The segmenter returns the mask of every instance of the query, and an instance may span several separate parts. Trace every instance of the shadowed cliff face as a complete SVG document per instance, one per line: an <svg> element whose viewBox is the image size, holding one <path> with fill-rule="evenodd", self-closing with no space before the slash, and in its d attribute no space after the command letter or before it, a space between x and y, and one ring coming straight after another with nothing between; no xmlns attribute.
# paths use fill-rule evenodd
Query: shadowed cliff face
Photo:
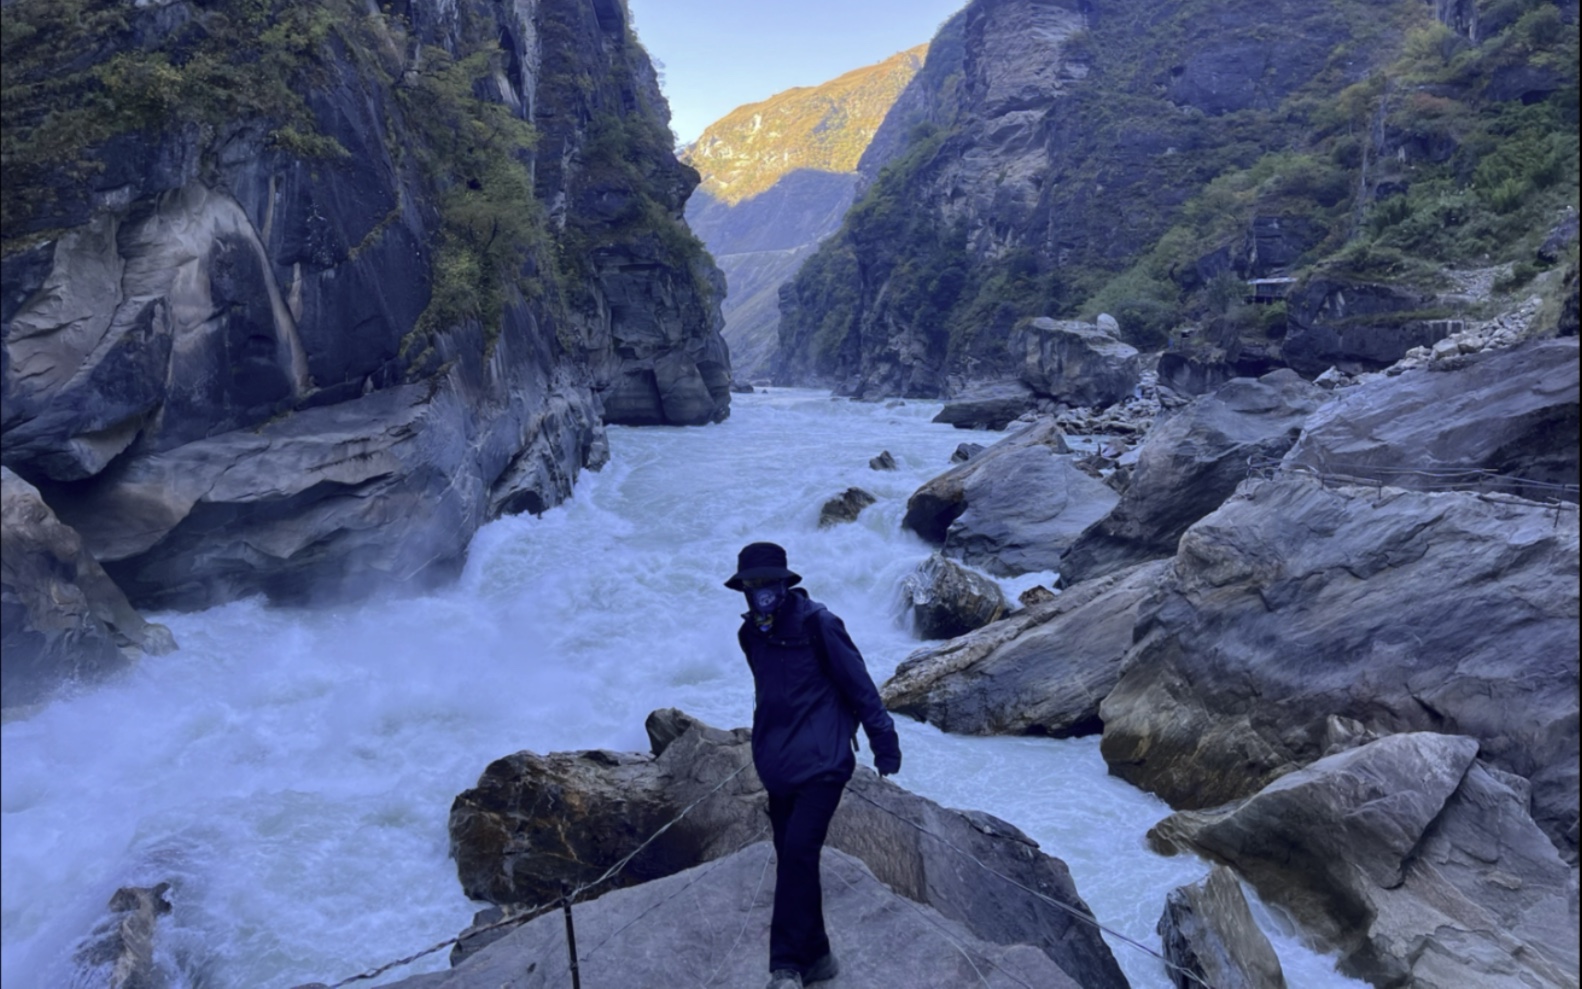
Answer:
<svg viewBox="0 0 1582 989"><path fill-rule="evenodd" d="M1170 330L1192 320L1265 371L1282 361L1286 311L1242 306L1244 279L1319 269L1313 283L1401 299L1389 312L1362 322L1354 337L1410 324L1363 364L1391 363L1426 334L1439 301L1416 259L1467 265L1526 260L1575 195L1575 42L1575 3L1513 3L1480 18L1473 4L1331 0L1323 3L1102 0L973 0L933 41L927 63L881 127L863 164L864 185L846 221L781 294L781 339L772 374L781 383L825 383L858 397L955 395L970 381L1008 377L1014 363L1005 345L1018 322L1040 316L1114 315L1130 344L1161 349ZM1291 296L1291 353L1323 350L1311 374L1350 356L1310 338L1345 335Z"/></svg>
<svg viewBox="0 0 1582 989"><path fill-rule="evenodd" d="M729 356L719 333L720 276L680 217L698 177L671 155L667 108L618 0L406 1L374 15L355 3L154 3L134 10L103 0L20 0L5 6L6 162L1 368L5 465L33 483L138 604L195 608L262 591L283 600L321 599L387 585L419 585L455 570L476 527L502 512L541 511L566 498L580 469L603 466L605 422L704 424L728 415Z"/></svg>

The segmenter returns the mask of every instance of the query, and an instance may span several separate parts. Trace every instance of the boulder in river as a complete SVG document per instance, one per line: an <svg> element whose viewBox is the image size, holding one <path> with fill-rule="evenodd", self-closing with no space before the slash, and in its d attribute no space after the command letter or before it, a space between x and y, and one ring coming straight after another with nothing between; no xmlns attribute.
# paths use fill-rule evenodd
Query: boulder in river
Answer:
<svg viewBox="0 0 1582 989"><path fill-rule="evenodd" d="M1107 485L1085 474L1073 464L1061 430L1049 420L1038 420L1000 440L982 453L926 483L910 497L903 525L942 547L946 555L1001 576L1055 569L1062 551L1090 524L1105 515L1119 498Z"/></svg>
<svg viewBox="0 0 1582 989"><path fill-rule="evenodd" d="M870 469L878 471L893 471L898 469L896 461L890 451L884 450L877 456L870 459L869 464Z"/></svg>
<svg viewBox="0 0 1582 989"><path fill-rule="evenodd" d="M162 654L175 650L176 644L167 627L145 621L85 547L78 533L60 521L44 502L37 489L7 468L0 467L0 561L0 643L4 643L0 668L0 708L37 703L67 681L95 679L127 668L134 653Z"/></svg>
<svg viewBox="0 0 1582 989"><path fill-rule="evenodd" d="M457 796L450 814L451 846L464 892L471 898L532 908L554 903L564 880L576 884L596 879L687 806L693 809L613 876L605 888L632 886L726 857L768 837L767 798L751 766L750 731L713 729L675 710L652 713L647 723L655 754L587 752L539 756L525 751L497 760L486 769L477 786ZM1068 911L1088 913L1065 866L1012 826L984 813L947 810L859 767L832 822L826 846L856 857L896 893L965 926L974 936L999 945L1030 944L1044 953L1080 986L1122 989L1127 983L1100 936ZM974 864L973 858L1021 885L1012 885ZM1046 901L1046 895L1068 906L1065 910Z"/></svg>
<svg viewBox="0 0 1582 989"><path fill-rule="evenodd" d="M1140 446L1119 501L1109 514L1084 531L1062 558L1057 569L1069 584L1091 579L1142 561L1172 556L1186 527L1218 507L1247 475L1249 459L1278 459L1296 442L1303 424L1325 398L1324 393L1289 370L1280 370L1256 379L1238 378L1201 397L1154 428Z"/></svg>
<svg viewBox="0 0 1582 989"><path fill-rule="evenodd" d="M1247 799L1215 810L1177 813L1154 828L1150 839L1161 849L1189 848L1230 863L1270 901L1285 908L1329 949L1342 952L1341 970L1378 985L1408 985L1429 989L1524 989L1535 986L1575 986L1578 979L1578 934L1575 875L1527 813L1525 782L1476 761L1480 743L1465 736L1412 732L1388 736L1329 756L1279 779Z"/></svg>
<svg viewBox="0 0 1582 989"><path fill-rule="evenodd" d="M862 489L854 487L848 489L841 494L826 501L821 507L818 525L823 528L856 521L863 509L875 503L877 497Z"/></svg>
<svg viewBox="0 0 1582 989"><path fill-rule="evenodd" d="M959 464L966 462L985 449L984 445L975 443L960 443L951 455L951 462Z"/></svg>
<svg viewBox="0 0 1582 989"><path fill-rule="evenodd" d="M634 888L621 889L573 908L579 974L585 986L622 987L703 986L758 987L766 980L765 955L775 884L774 855L771 842L759 841L723 857ZM866 861L836 848L825 848L820 866L824 914L841 973L829 986L894 986L909 989L955 989L967 985L999 989L1080 989L1101 983L1080 981L1032 945L987 940L958 919L910 899L886 883ZM557 911L512 929L449 972L415 976L390 984L389 989L560 989L570 984L566 923Z"/></svg>
<svg viewBox="0 0 1582 989"><path fill-rule="evenodd" d="M1165 908L1157 926L1167 959L1178 968L1170 973L1175 989L1195 989L1203 984L1218 989L1284 989L1286 981L1277 955L1252 916L1238 880L1228 868L1216 865L1204 880L1175 889L1167 895Z"/></svg>
<svg viewBox="0 0 1582 989"><path fill-rule="evenodd" d="M158 917L171 912L172 906L164 897L171 887L169 883L160 883L152 887L125 887L118 889L109 902L110 916L101 921L77 949L74 958L80 974L90 970L96 975L76 984L103 984L109 989L164 989L170 982L155 960L154 941ZM103 974L103 982L98 981L98 973Z"/></svg>
<svg viewBox="0 0 1582 989"><path fill-rule="evenodd" d="M924 639L947 639L963 635L998 619L1006 610L1007 602L998 584L935 553L903 581L903 589L913 616L917 634Z"/></svg>
<svg viewBox="0 0 1582 989"><path fill-rule="evenodd" d="M1132 643L1132 633L1141 601L1164 580L1169 563L1161 560L1089 582L949 643L912 653L880 691L889 710L927 721L946 731L971 734L1034 734L1067 737L1096 734L1102 729L1098 705L1121 677L1122 660Z"/></svg>
<svg viewBox="0 0 1582 989"><path fill-rule="evenodd" d="M1013 333L1007 346L1012 355L1021 355L1020 379L1040 396L1071 405L1102 408L1132 397L1141 379L1141 365L1138 351L1098 324L1038 317Z"/></svg>
<svg viewBox="0 0 1582 989"><path fill-rule="evenodd" d="M1476 738L1489 765L1532 781L1534 818L1568 859L1576 859L1578 782L1578 520L1575 508L1490 500L1468 493L1425 493L1386 488L1328 488L1308 477L1247 480L1229 501L1183 535L1170 580L1142 609L1125 673L1101 706L1104 756L1112 772L1182 808L1210 807L1250 795L1276 778L1320 758L1327 745L1332 714L1376 732L1443 731Z"/></svg>
<svg viewBox="0 0 1582 989"><path fill-rule="evenodd" d="M1286 465L1413 489L1465 484L1537 498L1577 497L1579 432L1579 391L1582 387L1577 339L1540 340L1518 347L1472 355L1455 370L1420 369L1347 388L1311 417L1301 437L1286 456ZM1503 476L1481 479L1457 470L1493 472ZM1572 485L1569 496L1545 485Z"/></svg>

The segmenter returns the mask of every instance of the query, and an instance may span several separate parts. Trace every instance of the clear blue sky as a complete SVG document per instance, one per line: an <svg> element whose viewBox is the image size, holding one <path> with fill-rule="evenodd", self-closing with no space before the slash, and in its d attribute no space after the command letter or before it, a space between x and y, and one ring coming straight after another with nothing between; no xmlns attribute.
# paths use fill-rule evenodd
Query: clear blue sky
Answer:
<svg viewBox="0 0 1582 989"><path fill-rule="evenodd" d="M697 139L703 128L738 106L759 101L791 87L815 85L930 40L940 24L963 6L967 0L629 0L633 21L644 47L663 66L664 88L673 113L673 129L682 143Z"/></svg>

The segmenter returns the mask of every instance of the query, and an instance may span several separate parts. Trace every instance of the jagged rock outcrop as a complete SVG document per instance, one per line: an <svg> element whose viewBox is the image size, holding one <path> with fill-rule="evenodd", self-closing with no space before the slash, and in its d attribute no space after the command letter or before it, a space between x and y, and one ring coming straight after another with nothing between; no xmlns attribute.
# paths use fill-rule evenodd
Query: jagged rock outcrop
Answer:
<svg viewBox="0 0 1582 989"><path fill-rule="evenodd" d="M1074 584L1147 560L1172 556L1181 535L1190 525L1219 506L1247 476L1250 462L1277 459L1292 447L1309 415L1321 406L1323 392L1287 369L1256 379L1233 379L1157 425L1144 440L1122 496L1112 512L1083 532L1059 561L1061 578Z"/></svg>
<svg viewBox="0 0 1582 989"><path fill-rule="evenodd" d="M697 175L672 157L662 96L619 2L415 2L390 15L333 2L309 22L307 5L288 5L278 32L251 31L246 10L179 2L136 8L121 26L99 15L64 20L51 4L22 0L6 6L8 80L49 83L8 93L4 265L0 269L0 412L5 464L33 483L137 604L196 608L257 591L290 600L360 593L381 585L419 586L454 571L476 526L503 512L540 511L566 498L579 471L604 461L603 422L708 423L728 413L729 357L719 333L718 274L680 219ZM54 113L49 94L86 86L103 78L107 97L75 117ZM133 66L177 50L203 54L172 70L185 96L165 102L156 86L176 83ZM44 147L76 157L81 167L46 168ZM9 47L13 26L33 29L27 47ZM282 32L304 43L277 51ZM214 68L259 63L257 73Z"/></svg>
<svg viewBox="0 0 1582 989"><path fill-rule="evenodd" d="M1140 381L1141 366L1137 350L1116 338L1111 330L1102 325L1067 320L1061 321L1040 317L1013 333L1009 345L1010 350L1023 356L1021 380L1041 396L1070 405L1103 408L1132 397Z"/></svg>
<svg viewBox="0 0 1582 989"><path fill-rule="evenodd" d="M1340 715L1376 732L1439 731L1475 737L1488 764L1531 781L1533 818L1569 860L1577 854L1578 521L1575 510L1517 501L1490 501L1469 493L1421 493L1389 488L1331 488L1299 475L1247 481L1227 503L1183 534L1171 581L1142 609L1126 671L1101 706L1104 756L1112 772L1188 810L1244 797L1325 753L1328 718Z"/></svg>
<svg viewBox="0 0 1582 989"><path fill-rule="evenodd" d="M1575 338L1531 342L1513 348L1466 356L1454 370L1415 370L1341 390L1334 400L1314 414L1285 459L1286 464L1327 474L1376 480L1407 489L1464 485L1519 494L1538 499L1565 497L1574 502L1579 481L1578 446L1582 439L1582 382ZM1476 471L1489 471L1506 477L1476 478ZM1570 493L1541 485L1572 485ZM1525 486L1518 478L1541 483Z"/></svg>
<svg viewBox="0 0 1582 989"><path fill-rule="evenodd" d="M1141 602L1164 581L1169 564L1161 560L1076 586L1049 600L944 644L912 653L880 689L887 709L929 722L948 732L971 734L1032 734L1066 737L1096 734L1102 730L1098 707L1120 678Z"/></svg>
<svg viewBox="0 0 1582 989"><path fill-rule="evenodd" d="M158 919L173 909L164 896L171 888L169 883L160 883L152 887L125 887L118 889L109 902L110 916L99 922L73 955L81 985L103 985L110 989L163 989L171 981L156 962L154 941Z"/></svg>
<svg viewBox="0 0 1582 989"><path fill-rule="evenodd" d="M963 635L997 620L1007 609L1007 602L998 584L935 553L903 581L902 588L917 634L923 639L948 639Z"/></svg>
<svg viewBox="0 0 1582 989"><path fill-rule="evenodd" d="M1574 874L1527 813L1526 781L1477 762L1479 742L1463 736L1416 732L1388 736L1329 756L1272 783L1244 801L1216 810L1179 813L1159 824L1150 835L1157 847L1193 849L1233 864L1270 901L1288 909L1327 946L1342 952L1341 969L1376 985L1412 985L1426 988L1574 986L1578 978L1577 897Z"/></svg>
<svg viewBox="0 0 1582 989"><path fill-rule="evenodd" d="M729 343L735 375L742 380L767 374L768 362L778 344L778 292L825 237L837 230L856 193L858 162L894 101L922 66L926 44L814 87L799 87L738 108L708 127L683 155L702 175L702 185L687 204L687 222L708 247L725 274L730 289L723 306L725 340Z"/></svg>
<svg viewBox="0 0 1582 989"><path fill-rule="evenodd" d="M574 908L578 968L585 985L634 986L689 985L756 986L765 981L765 955L775 882L772 844L762 840L728 856L634 888L619 890ZM1004 944L985 938L933 908L913 902L884 883L861 858L827 847L820 862L824 915L841 972L830 986L896 985L916 989L950 989L969 984L1001 989L1030 985L1051 989L1080 989L1088 984L1072 977L1036 948L1020 943ZM392 989L557 989L567 983L566 923L556 912L512 930L449 972L412 977L389 984Z"/></svg>
<svg viewBox="0 0 1582 989"><path fill-rule="evenodd" d="M1223 866L1215 866L1205 880L1170 891L1158 927L1165 955L1176 968L1169 973L1175 989L1206 985L1221 989L1284 989L1286 984L1278 956L1254 920L1235 874Z"/></svg>
<svg viewBox="0 0 1582 989"><path fill-rule="evenodd" d="M853 487L828 500L821 506L818 523L820 528L826 528L845 523L855 522L863 510L877 501L876 496L860 488Z"/></svg>
<svg viewBox="0 0 1582 989"><path fill-rule="evenodd" d="M1001 576L1055 569L1060 555L1089 524L1103 517L1118 500L1114 491L1074 466L1061 431L1051 420L1039 419L920 487L910 498L902 524L943 549L944 554Z"/></svg>
<svg viewBox="0 0 1582 989"><path fill-rule="evenodd" d="M749 730L715 730L673 709L650 714L648 728L655 755L600 752L510 755L489 765L475 788L457 796L450 817L451 845L464 891L472 898L536 908L559 897L561 880L579 883L595 879L688 805L697 806L610 879L608 888L628 887L730 856L767 837L766 796L751 767ZM982 813L946 810L860 768L832 822L826 847L857 858L894 892L962 924L976 937L999 945L1032 944L1082 987L1124 989L1127 983L1109 951L1093 929L1039 898L989 875L925 833L935 834L1025 886L1086 911L1065 867L1010 825Z"/></svg>
<svg viewBox="0 0 1582 989"><path fill-rule="evenodd" d="M0 560L0 645L0 707L8 708L39 702L64 682L93 680L128 667L135 653L162 654L175 649L175 641L165 626L146 622L84 547L80 535L59 521L34 488L7 468L0 467Z"/></svg>

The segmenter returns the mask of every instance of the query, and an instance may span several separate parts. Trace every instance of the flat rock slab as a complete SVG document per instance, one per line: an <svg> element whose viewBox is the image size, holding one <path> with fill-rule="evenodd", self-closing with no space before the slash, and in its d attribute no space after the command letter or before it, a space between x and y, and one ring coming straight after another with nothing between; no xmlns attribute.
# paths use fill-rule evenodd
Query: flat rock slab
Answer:
<svg viewBox="0 0 1582 989"><path fill-rule="evenodd" d="M1099 733L1099 705L1121 677L1123 659L1132 644L1134 623L1142 600L1165 580L1169 561L1156 561L1076 586L1050 601L939 646L917 651L907 658L881 690L888 709L934 724L945 731L972 734L1039 734L1062 738Z"/></svg>
<svg viewBox="0 0 1582 989"><path fill-rule="evenodd" d="M573 908L579 970L583 985L611 987L758 987L767 982L768 934L775 880L772 845L761 841L729 856L641 886L618 891ZM890 986L912 989L957 989L968 986L1080 989L1080 985L1031 945L997 945L977 939L963 925L894 892L856 858L826 847L821 868L826 923L842 973L825 984L832 989ZM570 983L564 918L556 912L537 918L485 948L449 972L420 976L390 984L393 989L562 989Z"/></svg>

